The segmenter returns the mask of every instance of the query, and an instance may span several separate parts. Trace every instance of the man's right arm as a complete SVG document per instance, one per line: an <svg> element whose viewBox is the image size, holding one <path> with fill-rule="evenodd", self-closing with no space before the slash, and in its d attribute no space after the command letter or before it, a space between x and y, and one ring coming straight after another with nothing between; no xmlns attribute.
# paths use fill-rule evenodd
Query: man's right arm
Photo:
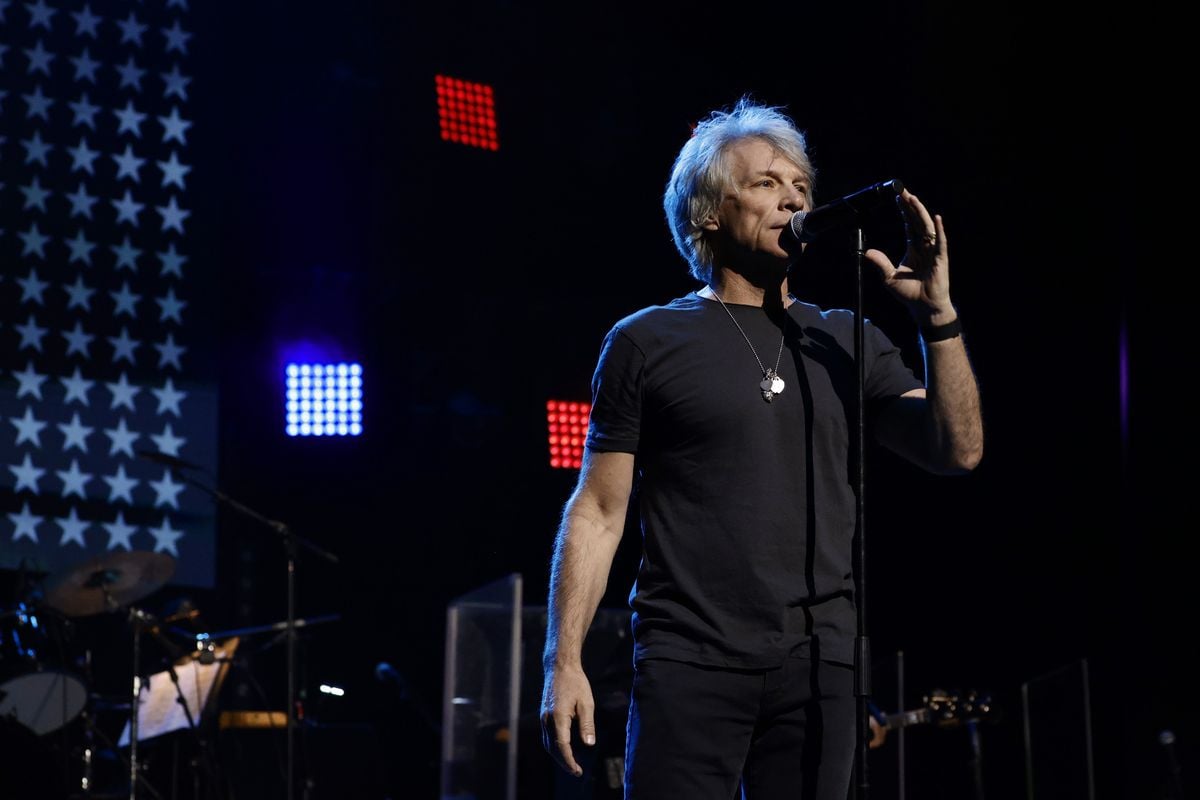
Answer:
<svg viewBox="0 0 1200 800"><path fill-rule="evenodd" d="M545 677L541 713L544 745L565 770L577 776L583 774L571 749L571 720L578 719L580 738L588 745L595 744L594 699L582 666L582 643L606 588L609 571L624 528L633 478L634 454L617 452L585 452L579 482L566 506L557 539L552 563L548 609L547 641L543 659Z"/></svg>

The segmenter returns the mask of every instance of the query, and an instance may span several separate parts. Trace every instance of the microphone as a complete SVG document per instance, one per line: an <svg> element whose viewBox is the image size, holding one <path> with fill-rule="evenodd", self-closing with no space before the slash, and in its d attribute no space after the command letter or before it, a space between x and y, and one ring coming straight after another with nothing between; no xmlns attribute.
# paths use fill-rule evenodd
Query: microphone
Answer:
<svg viewBox="0 0 1200 800"><path fill-rule="evenodd" d="M402 699L408 699L409 693L407 685L400 673L388 662L381 662L376 665L374 672L375 677L380 683L393 686L395 690Z"/></svg>
<svg viewBox="0 0 1200 800"><path fill-rule="evenodd" d="M1168 764L1168 784L1170 789L1169 796L1170 800L1183 800L1184 796L1182 784L1180 766L1176 756L1174 745L1177 740L1172 730L1164 730L1159 733L1158 740L1165 750Z"/></svg>
<svg viewBox="0 0 1200 800"><path fill-rule="evenodd" d="M855 221L860 213L880 205L885 201L891 201L903 191L903 184L898 178L878 183L807 212L799 210L793 214L788 228L798 241L804 243L811 242L826 231Z"/></svg>

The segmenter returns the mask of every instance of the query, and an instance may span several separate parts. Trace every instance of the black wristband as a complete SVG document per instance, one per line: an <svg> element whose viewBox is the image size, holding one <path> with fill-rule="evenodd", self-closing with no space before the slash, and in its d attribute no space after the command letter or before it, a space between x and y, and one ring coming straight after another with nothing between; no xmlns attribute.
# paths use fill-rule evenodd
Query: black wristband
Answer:
<svg viewBox="0 0 1200 800"><path fill-rule="evenodd" d="M943 325L932 327L921 326L920 331L921 337L926 343L947 340L961 335L962 329L960 318L956 319Z"/></svg>

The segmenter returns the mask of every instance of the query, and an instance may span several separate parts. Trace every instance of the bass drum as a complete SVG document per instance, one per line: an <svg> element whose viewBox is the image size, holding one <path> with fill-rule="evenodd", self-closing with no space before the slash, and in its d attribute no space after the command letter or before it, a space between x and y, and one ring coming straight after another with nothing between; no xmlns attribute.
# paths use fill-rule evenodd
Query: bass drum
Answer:
<svg viewBox="0 0 1200 800"><path fill-rule="evenodd" d="M49 733L67 725L83 711L88 695L85 683L65 668L66 661L64 637L47 630L41 617L29 606L19 602L15 607L0 611L0 718L18 723L37 735Z"/></svg>

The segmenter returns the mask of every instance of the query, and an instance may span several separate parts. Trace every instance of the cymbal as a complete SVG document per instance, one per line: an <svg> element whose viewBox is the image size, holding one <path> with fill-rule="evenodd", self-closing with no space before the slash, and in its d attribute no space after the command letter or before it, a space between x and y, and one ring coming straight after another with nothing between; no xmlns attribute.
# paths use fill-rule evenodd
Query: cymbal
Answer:
<svg viewBox="0 0 1200 800"><path fill-rule="evenodd" d="M113 610L128 605L152 593L163 586L175 571L175 559L166 554L147 551L114 551L96 557L47 579L45 594L45 603L67 615L75 617L87 616Z"/></svg>

